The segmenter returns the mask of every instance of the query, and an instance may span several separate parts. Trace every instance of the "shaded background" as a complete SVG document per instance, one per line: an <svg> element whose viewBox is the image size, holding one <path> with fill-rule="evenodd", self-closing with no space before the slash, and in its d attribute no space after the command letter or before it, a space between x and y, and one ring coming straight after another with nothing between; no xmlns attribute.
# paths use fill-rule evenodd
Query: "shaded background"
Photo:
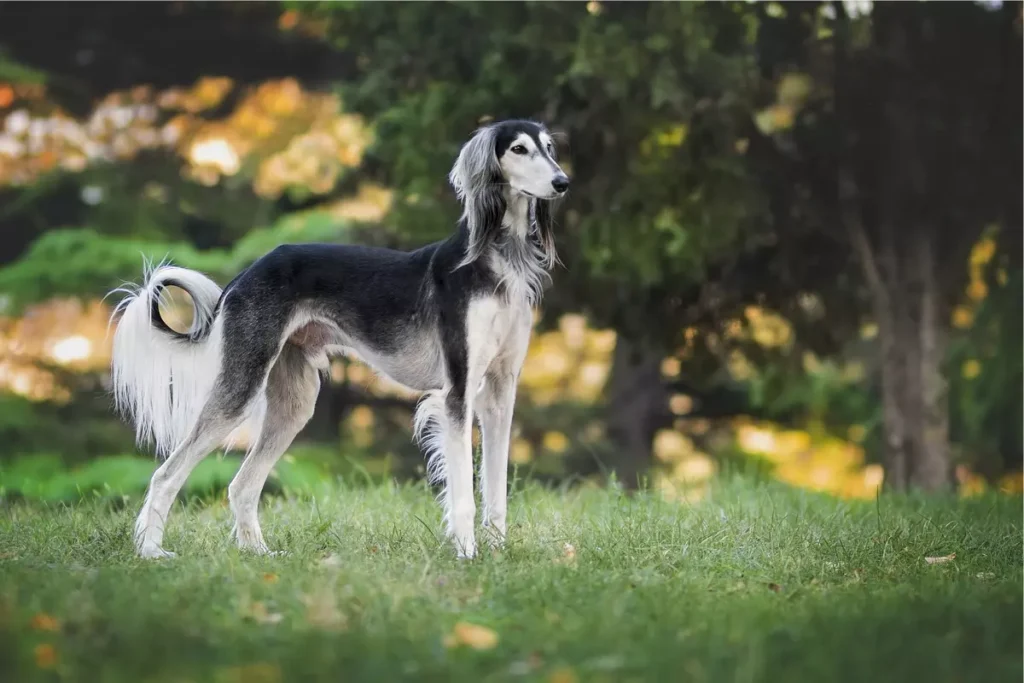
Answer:
<svg viewBox="0 0 1024 683"><path fill-rule="evenodd" d="M535 117L557 131L573 189L558 211L558 247L565 263L543 303L520 392L511 458L519 478L653 487L680 501L699 497L712 476L736 468L842 496L873 497L880 486L975 493L990 488L1020 493L1022 448L1022 138L1021 7L1020 3L590 3L2 3L0 16L0 496L59 500L141 493L154 466L110 410L108 291L141 275L142 255L200 269L222 283L278 243L324 240L412 248L450 234L459 209L445 178L461 144L479 124L510 117ZM268 487L301 489L338 474L356 480L420 477L424 464L409 435L415 397L355 362L338 359L322 390L316 415L276 470ZM222 490L238 463L231 454L207 460L190 480L190 494ZM188 301L179 299L165 314L187 326Z"/></svg>

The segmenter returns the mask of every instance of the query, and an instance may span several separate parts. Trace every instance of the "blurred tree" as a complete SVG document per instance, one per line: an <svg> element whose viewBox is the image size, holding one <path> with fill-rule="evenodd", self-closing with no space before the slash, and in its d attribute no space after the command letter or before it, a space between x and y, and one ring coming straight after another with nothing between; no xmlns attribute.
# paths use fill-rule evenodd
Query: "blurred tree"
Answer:
<svg viewBox="0 0 1024 683"><path fill-rule="evenodd" d="M759 4L761 74L779 84L774 102L757 116L758 127L772 144L752 146L753 160L763 162L762 178L775 173L790 186L778 191L777 211L817 214L816 228L850 250L860 268L872 319L878 323L884 459L887 483L894 487L946 488L951 482L949 377L957 371L946 366L953 329L949 321L968 281L968 253L991 226L997 226L998 249L1014 261L1004 266L1019 272L1022 170L1020 29L1017 23L1019 7L1007 2L1001 9L975 3L929 4L877 3L870 14L851 19L843 3ZM1021 406L1019 363L1009 353L1002 368L1018 381L1001 385L1000 400L1009 405ZM775 225L797 227L802 221L776 220Z"/></svg>

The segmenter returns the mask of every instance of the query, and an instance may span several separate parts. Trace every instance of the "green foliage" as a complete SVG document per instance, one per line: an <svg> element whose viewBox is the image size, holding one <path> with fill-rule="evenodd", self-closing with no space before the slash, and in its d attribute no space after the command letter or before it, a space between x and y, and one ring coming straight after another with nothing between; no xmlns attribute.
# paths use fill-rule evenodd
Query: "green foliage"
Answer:
<svg viewBox="0 0 1024 683"><path fill-rule="evenodd" d="M29 683L62 677L74 681L446 681L693 680L720 681L988 683L1021 679L1022 548L1019 499L929 500L896 496L853 504L773 485L732 480L716 486L708 500L690 505L670 504L646 493L631 497L603 489L557 492L530 485L510 496L510 540L504 551L459 563L437 536L441 515L431 493L421 486L335 487L310 500L271 500L261 512L263 530L272 546L290 551L286 557L258 558L237 554L230 545L231 513L225 504L176 506L167 526L167 545L180 553L172 562L144 562L131 555L133 509L94 502L76 506L8 505L0 519L0 595L6 596L0 627L0 665L11 680ZM491 629L496 639L491 649L445 646L445 639L461 621ZM39 669L37 645L52 645L60 672ZM946 564L927 564L925 557L954 555Z"/></svg>
<svg viewBox="0 0 1024 683"><path fill-rule="evenodd" d="M109 397L104 393L83 392L74 396L69 404L38 403L16 395L0 393L0 454L0 465L9 458L37 454L59 454L64 462L74 464L100 455L130 450L133 442L132 434L111 414Z"/></svg>
<svg viewBox="0 0 1024 683"><path fill-rule="evenodd" d="M32 303L59 296L97 297L124 283L126 277L139 277L144 258L156 262L167 259L186 267L197 269L225 283L242 269L279 244L315 241L341 241L348 235L348 227L325 213L314 212L282 219L273 227L252 230L230 249L199 250L185 242L160 242L108 236L88 227L48 231L33 244L23 258L0 270L0 290L6 298L4 313L13 313Z"/></svg>
<svg viewBox="0 0 1024 683"><path fill-rule="evenodd" d="M608 4L592 15L582 3L533 3L406 5L401 12L375 3L301 5L299 9L327 19L340 48L355 54L365 68L343 88L346 105L373 118L377 142L371 152L400 196L393 221L400 233L416 241L449 233L458 211L444 180L460 145L481 120L535 116L568 135L562 151L575 181L558 236L580 287L610 295L584 296L576 303L607 323L638 333L653 329L650 319L669 281L676 292L703 279L708 263L745 249L749 230L763 210L757 190L749 181L737 144L747 126L749 86L754 77L749 13L736 8L692 3Z"/></svg>
<svg viewBox="0 0 1024 683"><path fill-rule="evenodd" d="M23 63L13 58L0 46L0 82L5 82L16 84L45 84L49 76L43 71Z"/></svg>

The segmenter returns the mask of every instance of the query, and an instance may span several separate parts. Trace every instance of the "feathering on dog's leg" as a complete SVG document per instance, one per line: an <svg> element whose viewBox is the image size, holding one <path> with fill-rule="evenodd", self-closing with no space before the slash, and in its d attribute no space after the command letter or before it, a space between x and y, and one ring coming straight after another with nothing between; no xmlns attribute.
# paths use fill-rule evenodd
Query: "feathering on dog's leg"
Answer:
<svg viewBox="0 0 1024 683"><path fill-rule="evenodd" d="M312 416L320 386L320 378L316 369L306 361L304 354L293 346L286 344L270 372L266 390L267 409L260 434L253 448L247 455L228 489L229 502L235 518L234 534L239 548L259 554L273 554L264 541L258 518L259 498L268 476L276 463Z"/></svg>

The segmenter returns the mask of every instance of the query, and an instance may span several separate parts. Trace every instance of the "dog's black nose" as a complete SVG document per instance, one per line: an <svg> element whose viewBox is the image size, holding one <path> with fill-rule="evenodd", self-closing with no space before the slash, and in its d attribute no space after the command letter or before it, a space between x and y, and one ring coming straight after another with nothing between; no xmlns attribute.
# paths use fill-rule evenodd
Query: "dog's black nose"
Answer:
<svg viewBox="0 0 1024 683"><path fill-rule="evenodd" d="M560 175L555 177L552 181L552 185L555 191L560 193L565 192L568 188L570 184L569 178L564 175Z"/></svg>

